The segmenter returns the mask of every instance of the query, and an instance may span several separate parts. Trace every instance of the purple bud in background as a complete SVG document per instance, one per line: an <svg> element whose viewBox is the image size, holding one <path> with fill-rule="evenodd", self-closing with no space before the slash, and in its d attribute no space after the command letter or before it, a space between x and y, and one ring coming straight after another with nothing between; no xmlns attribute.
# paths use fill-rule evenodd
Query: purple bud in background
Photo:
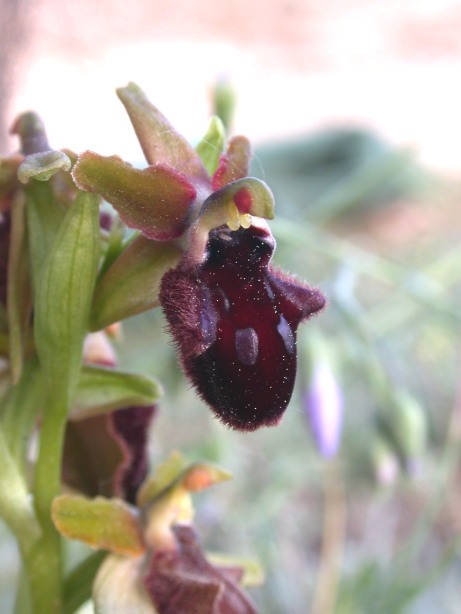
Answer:
<svg viewBox="0 0 461 614"><path fill-rule="evenodd" d="M322 359L313 365L308 389L303 393L303 404L312 432L314 440L321 455L327 458L335 456L338 451L341 437L343 413L343 398L341 389L328 362Z"/></svg>

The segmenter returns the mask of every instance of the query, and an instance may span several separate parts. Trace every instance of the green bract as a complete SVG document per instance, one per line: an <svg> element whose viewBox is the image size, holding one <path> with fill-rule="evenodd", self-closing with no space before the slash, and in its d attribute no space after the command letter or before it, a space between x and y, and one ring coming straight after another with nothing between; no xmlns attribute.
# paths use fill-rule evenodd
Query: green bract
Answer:
<svg viewBox="0 0 461 614"><path fill-rule="evenodd" d="M38 284L35 305L35 338L37 350L47 385L62 390L62 400L69 403L78 383L83 342L87 329L91 303L99 258L99 198L92 195L81 193L69 208L63 220L51 249L43 264L43 268Z"/></svg>
<svg viewBox="0 0 461 614"><path fill-rule="evenodd" d="M111 324L142 312L159 305L158 295L161 278L168 269L175 266L181 257L181 251L173 242L158 243L147 239L141 234L133 240L121 253L115 260L97 284L92 305L90 326L92 330L98 330Z"/></svg>

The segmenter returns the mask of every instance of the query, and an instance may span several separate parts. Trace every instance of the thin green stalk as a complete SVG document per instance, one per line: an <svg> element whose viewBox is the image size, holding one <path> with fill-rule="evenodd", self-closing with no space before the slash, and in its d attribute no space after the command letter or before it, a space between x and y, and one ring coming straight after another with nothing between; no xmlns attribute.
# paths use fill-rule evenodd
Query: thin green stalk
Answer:
<svg viewBox="0 0 461 614"><path fill-rule="evenodd" d="M314 614L334 614L339 580L345 528L345 504L343 484L337 460L333 459L326 465L325 490L325 501L324 524L320 561L313 600L310 612Z"/></svg>
<svg viewBox="0 0 461 614"><path fill-rule="evenodd" d="M2 427L0 433L0 514L16 538L24 563L24 569L30 592L29 599L21 599L20 604L22 609L21 614L26 614L29 610L24 609L30 605L31 610L35 614L51 614L58 612L59 592L57 585L58 579L54 574L56 567L54 557L49 551L49 545L43 537L42 531L36 516L27 487L20 470L10 453ZM25 579L20 589L24 589Z"/></svg>
<svg viewBox="0 0 461 614"><path fill-rule="evenodd" d="M48 610L40 610L50 612L60 612L62 595L62 587L63 567L60 537L51 520L51 507L53 500L60 492L62 455L67 414L67 404L61 401L61 395L56 395L50 402L44 415L40 435L40 445L38 458L35 471L35 506L43 531L43 538L40 545L40 551L36 552L37 564L33 569L40 572L39 567L47 569L48 589L46 597L50 602L48 607L55 608Z"/></svg>
<svg viewBox="0 0 461 614"><path fill-rule="evenodd" d="M26 554L40 536L40 527L37 521L27 488L19 469L12 457L7 444L2 425L0 429L0 514L17 539L22 553Z"/></svg>
<svg viewBox="0 0 461 614"><path fill-rule="evenodd" d="M438 515L447 501L447 497L450 490L449 486L454 480L461 457L461 380L460 378L456 397L448 423L445 443L439 462L440 471L433 496L424 509L417 521L409 541L401 550L399 558L403 566L409 569L415 562L422 549L430 529L434 524Z"/></svg>

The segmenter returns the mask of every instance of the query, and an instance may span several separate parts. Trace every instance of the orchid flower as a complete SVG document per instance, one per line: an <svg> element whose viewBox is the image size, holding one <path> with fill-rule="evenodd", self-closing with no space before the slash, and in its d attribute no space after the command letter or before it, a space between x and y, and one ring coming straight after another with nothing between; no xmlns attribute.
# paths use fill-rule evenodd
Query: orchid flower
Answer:
<svg viewBox="0 0 461 614"><path fill-rule="evenodd" d="M165 249L176 249L170 260L165 261L156 279L151 305L161 304L185 372L199 394L223 423L236 429L250 431L265 425L277 425L291 399L296 373L296 337L298 325L324 307L325 299L320 291L274 268L271 261L275 248L275 240L266 221L274 216L274 197L263 181L248 176L251 148L246 138L237 136L230 139L226 151L221 153L224 138L221 124L214 118L205 137L195 150L174 129L137 86L131 84L117 91L129 114L149 165L146 169L136 169L114 156L106 158L90 152L82 153L73 170L74 180L81 189L96 192L113 205L127 225L141 231L143 237L136 239L145 245L147 239L155 242L156 257ZM100 290L101 302L109 312L111 292ZM111 323L111 317L99 317L99 325ZM112 280L105 283L116 291L117 284Z"/></svg>

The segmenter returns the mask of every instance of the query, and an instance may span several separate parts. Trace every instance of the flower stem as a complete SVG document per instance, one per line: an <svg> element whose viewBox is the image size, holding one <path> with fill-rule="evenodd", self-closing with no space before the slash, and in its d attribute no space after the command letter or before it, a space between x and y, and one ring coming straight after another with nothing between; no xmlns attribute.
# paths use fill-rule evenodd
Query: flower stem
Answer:
<svg viewBox="0 0 461 614"><path fill-rule="evenodd" d="M51 507L53 500L60 492L62 455L67 414L67 403L62 400L62 395L57 394L51 399L43 418L40 436L40 446L35 475L35 506L43 532L43 536L40 546L34 554L35 559L34 572L47 576L43 579L47 584L47 593L41 596L48 601L47 606L42 605L40 609L36 608L36 612L59 612L61 607L62 575L62 564L61 539L51 520ZM41 569L46 571L41 574Z"/></svg>
<svg viewBox="0 0 461 614"><path fill-rule="evenodd" d="M311 610L311 614L333 614L335 606L339 577L345 527L345 505L343 485L339 467L336 460L332 458L326 466L325 493L325 505L323 537L320 562Z"/></svg>
<svg viewBox="0 0 461 614"><path fill-rule="evenodd" d="M21 614L31 611L38 614L58 612L59 594L59 576L54 575L57 567L54 563L54 555L50 550L49 544L46 540L36 516L27 487L20 470L11 453L7 444L2 425L0 429L0 514L17 539L20 551L24 562L25 577L19 589L23 590L27 580L31 599L21 598Z"/></svg>

